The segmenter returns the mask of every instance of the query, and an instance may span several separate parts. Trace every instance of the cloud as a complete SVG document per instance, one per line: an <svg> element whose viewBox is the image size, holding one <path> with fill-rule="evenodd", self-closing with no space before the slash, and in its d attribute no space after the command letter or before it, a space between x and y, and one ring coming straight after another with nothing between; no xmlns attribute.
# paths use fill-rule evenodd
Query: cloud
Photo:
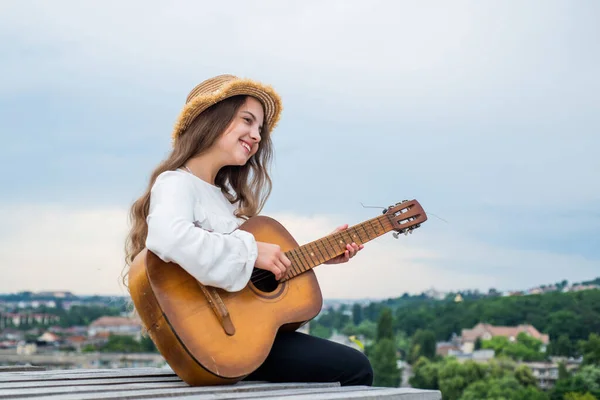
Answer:
<svg viewBox="0 0 600 400"><path fill-rule="evenodd" d="M496 247L458 236L453 237L428 228L427 222L413 234L396 240L387 234L368 243L358 255L346 264L317 266L315 270L325 298L384 298L401 296L404 292L417 293L432 287L444 290L473 289L487 290L491 287L502 289L524 288L542 283L559 281L567 277L583 279L592 278L598 264L582 257ZM120 278L123 265L123 244L127 229L126 210L117 208L89 209L75 209L56 206L29 205L20 207L4 207L0 213L4 225L0 233L0 271L4 277L0 284L0 292L56 290L69 290L79 294L108 294L127 295L126 289L121 285ZM293 213L281 213L271 215L283 224L301 245L329 234L338 226L350 221L341 215L300 215Z"/></svg>
<svg viewBox="0 0 600 400"><path fill-rule="evenodd" d="M123 245L126 233L126 212L122 209L75 209L49 205L29 205L25 206L6 206L1 209L0 217L4 222L0 235L0 268L3 278L0 283L0 292L56 290L69 290L78 294L126 294L125 290L119 286L121 271L124 265Z"/></svg>
<svg viewBox="0 0 600 400"><path fill-rule="evenodd" d="M425 284L443 288L529 285L548 280L587 278L600 253L599 186L597 182L600 118L594 105L600 103L600 53L594 39L599 36L598 4L549 1L487 3L475 2L304 1L293 3L270 0L248 3L128 1L83 2L26 0L4 4L0 16L0 130L7 133L0 154L0 203L9 205L1 214L14 222L0 229L1 266L16 273L5 281L43 285L47 279L89 285L90 276L71 266L94 264L92 279L105 285L96 290L112 291L120 271L125 219L118 216L144 188L149 172L169 150L169 132L188 90L200 80L217 73L230 72L270 82L284 97L285 113L274 137L276 152L273 195L268 203L269 214L290 218L290 227L303 235L304 224L323 234L349 220L338 216L370 217L359 203L385 206L405 198L416 198L430 211L451 222L447 226L432 216L421 233L398 241L382 237L349 265L318 267L326 291L336 296L361 288L352 279L357 275L370 293L421 290ZM85 247L98 256L90 260L60 241L90 240L83 221L103 227L99 247ZM53 272L34 265L49 265L25 244L33 241L46 249ZM31 230L34 215L60 222L60 231L44 222L42 231ZM346 270L353 271L347 282L340 278Z"/></svg>

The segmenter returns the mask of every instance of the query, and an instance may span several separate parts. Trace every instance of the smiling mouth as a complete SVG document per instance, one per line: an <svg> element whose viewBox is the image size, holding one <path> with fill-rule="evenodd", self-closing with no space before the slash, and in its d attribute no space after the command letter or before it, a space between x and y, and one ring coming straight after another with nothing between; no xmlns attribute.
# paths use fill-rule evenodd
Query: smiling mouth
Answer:
<svg viewBox="0 0 600 400"><path fill-rule="evenodd" d="M240 142L242 146L247 152L248 153L252 152L251 151L251 148L249 144L241 140L240 141Z"/></svg>

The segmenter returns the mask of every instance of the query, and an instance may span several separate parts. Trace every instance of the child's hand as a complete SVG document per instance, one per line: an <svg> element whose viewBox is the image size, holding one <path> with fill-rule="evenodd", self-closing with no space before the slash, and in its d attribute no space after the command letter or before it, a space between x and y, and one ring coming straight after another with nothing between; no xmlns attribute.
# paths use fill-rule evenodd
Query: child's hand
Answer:
<svg viewBox="0 0 600 400"><path fill-rule="evenodd" d="M254 267L272 272L278 281L285 276L287 268L291 267L291 262L281 250L280 246L273 244L261 242L257 242L258 256Z"/></svg>
<svg viewBox="0 0 600 400"><path fill-rule="evenodd" d="M348 262L350 258L354 257L357 253L359 251L363 249L364 245L361 244L360 246L353 242L353 243L346 245L346 249L344 253L324 263L327 264L336 264ZM347 229L349 225L345 224L335 229L331 234L339 232Z"/></svg>

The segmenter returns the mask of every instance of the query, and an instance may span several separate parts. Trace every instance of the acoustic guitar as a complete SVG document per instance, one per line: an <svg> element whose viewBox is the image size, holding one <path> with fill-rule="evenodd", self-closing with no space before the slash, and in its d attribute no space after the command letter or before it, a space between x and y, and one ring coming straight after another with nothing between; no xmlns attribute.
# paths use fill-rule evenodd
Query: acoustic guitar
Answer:
<svg viewBox="0 0 600 400"><path fill-rule="evenodd" d="M175 263L166 263L146 248L134 259L129 272L130 293L136 309L151 338L159 351L176 374L191 386L231 384L241 380L259 367L268 355L278 330L295 330L317 316L322 306L322 294L313 268L343 253L348 243L364 244L392 230L396 239L399 233L409 234L427 220L426 214L417 200L409 200L385 209L381 215L315 241L300 246L288 231L274 219L262 215L248 219L238 228L253 234L257 241L278 244L292 263L285 276L278 281L271 272L255 268L246 287L238 292L230 292L217 288L203 285Z"/></svg>

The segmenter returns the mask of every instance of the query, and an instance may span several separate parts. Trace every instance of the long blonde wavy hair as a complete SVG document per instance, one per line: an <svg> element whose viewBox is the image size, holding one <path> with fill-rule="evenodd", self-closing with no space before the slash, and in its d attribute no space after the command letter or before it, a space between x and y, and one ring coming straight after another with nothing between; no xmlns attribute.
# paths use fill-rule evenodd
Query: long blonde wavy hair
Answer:
<svg viewBox="0 0 600 400"><path fill-rule="evenodd" d="M180 168L191 158L209 150L217 140L226 130L240 108L246 101L247 96L234 96L219 102L202 112L178 138L174 143L174 147L168 157L158 165L152 173L145 193L137 200L133 204L130 210L129 217L131 228L125 244L126 264L122 277L125 287L129 267L135 258L144 248L148 230L146 219L149 213L150 197L150 191L157 177L163 172ZM235 215L245 219L255 216L261 211L271 192L272 183L268 171L273 154L269 127L264 124L261 133L261 141L258 150L244 166L225 166L216 174L215 183L231 203L239 202Z"/></svg>

